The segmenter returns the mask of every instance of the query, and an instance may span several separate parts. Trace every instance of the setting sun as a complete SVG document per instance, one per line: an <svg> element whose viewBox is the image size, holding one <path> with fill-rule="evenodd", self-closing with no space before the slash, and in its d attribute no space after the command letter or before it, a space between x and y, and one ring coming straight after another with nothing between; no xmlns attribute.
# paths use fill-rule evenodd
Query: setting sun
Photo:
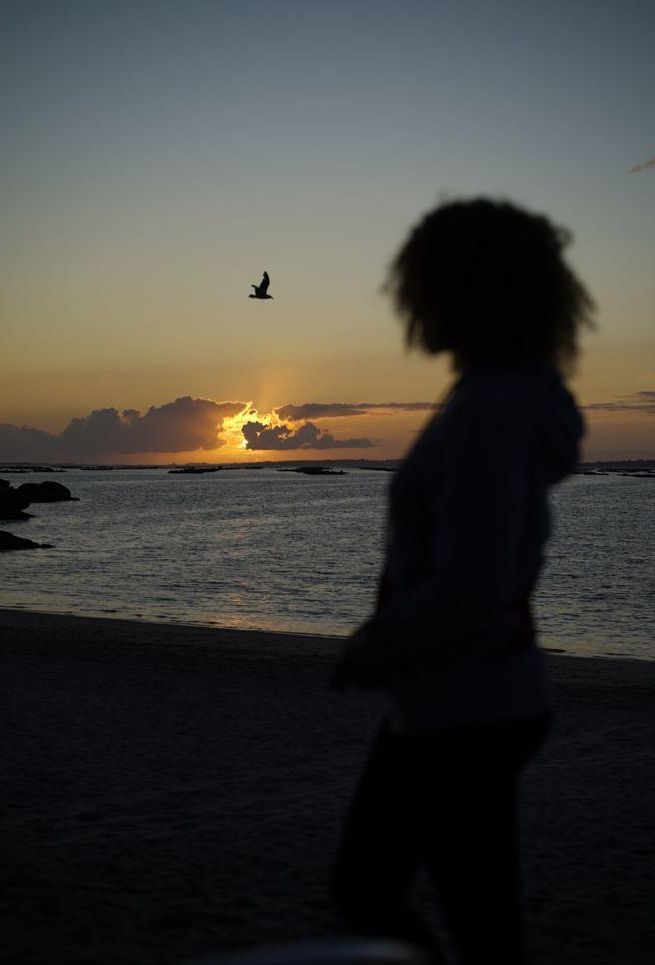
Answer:
<svg viewBox="0 0 655 965"><path fill-rule="evenodd" d="M230 450L244 450L247 446L245 438L242 431L244 425L253 418L257 418L262 421L261 417L251 407L250 402L245 405L243 410L235 415L225 419L222 424L217 426L217 430L225 437L225 449Z"/></svg>

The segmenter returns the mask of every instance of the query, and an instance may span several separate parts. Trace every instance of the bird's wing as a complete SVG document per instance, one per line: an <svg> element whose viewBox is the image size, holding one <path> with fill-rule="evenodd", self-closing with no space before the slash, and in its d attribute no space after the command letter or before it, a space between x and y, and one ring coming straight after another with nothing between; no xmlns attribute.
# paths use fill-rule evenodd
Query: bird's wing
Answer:
<svg viewBox="0 0 655 965"><path fill-rule="evenodd" d="M266 294L269 286L270 282L269 276L267 272L264 272L262 281L260 284L259 289L262 294Z"/></svg>

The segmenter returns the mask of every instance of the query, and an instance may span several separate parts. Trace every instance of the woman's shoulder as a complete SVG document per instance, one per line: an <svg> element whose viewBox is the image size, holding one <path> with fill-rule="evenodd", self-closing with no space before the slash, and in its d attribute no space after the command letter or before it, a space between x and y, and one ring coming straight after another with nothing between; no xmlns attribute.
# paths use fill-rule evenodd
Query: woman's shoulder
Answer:
<svg viewBox="0 0 655 965"><path fill-rule="evenodd" d="M446 450L450 447L453 437L472 442L476 436L511 428L514 418L511 404L502 390L502 385L495 384L493 379L463 377L457 382L435 414L419 434L400 467L404 475L425 468L439 469L442 464Z"/></svg>
<svg viewBox="0 0 655 965"><path fill-rule="evenodd" d="M522 387L510 373L487 371L483 371L462 378L453 388L441 414L439 428L441 432L473 432L478 429L483 432L493 427L512 427L517 428L521 421L521 404Z"/></svg>
<svg viewBox="0 0 655 965"><path fill-rule="evenodd" d="M556 373L552 369L514 370L488 367L474 370L464 375L455 383L444 402L419 435L404 461L403 466L407 473L428 468L439 469L447 453L462 447L473 450L494 447L498 452L524 448L527 440L539 435L542 423L549 422L554 403L572 404Z"/></svg>
<svg viewBox="0 0 655 965"><path fill-rule="evenodd" d="M460 455L463 450L493 451L496 460L518 458L526 452L537 453L548 483L557 482L571 471L578 459L578 445L584 431L584 424L574 398L564 386L558 373L550 367L536 366L532 369L512 370L482 370L463 378L453 390L442 427L450 448Z"/></svg>
<svg viewBox="0 0 655 965"><path fill-rule="evenodd" d="M508 368L490 365L474 369L462 376L451 391L446 409L451 416L487 418L491 415L497 416L519 417L527 411L537 408L547 408L565 398L568 403L572 401L555 369L544 363L536 363L531 366Z"/></svg>

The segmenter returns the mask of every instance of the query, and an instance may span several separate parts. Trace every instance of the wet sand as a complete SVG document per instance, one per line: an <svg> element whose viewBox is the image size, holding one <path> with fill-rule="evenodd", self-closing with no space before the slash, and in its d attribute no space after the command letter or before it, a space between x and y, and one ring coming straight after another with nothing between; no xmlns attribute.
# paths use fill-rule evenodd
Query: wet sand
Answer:
<svg viewBox="0 0 655 965"><path fill-rule="evenodd" d="M4 809L2 835L4 890L0 951L5 962L125 963L174 963L205 953L259 943L339 934L340 926L330 904L326 881L344 810L384 705L379 696L330 693L325 683L341 643L334 639L55 616L0 609ZM525 777L523 805L526 904L534 965L647 965L655 946L655 663L583 659L554 655L548 657L557 714L549 744Z"/></svg>

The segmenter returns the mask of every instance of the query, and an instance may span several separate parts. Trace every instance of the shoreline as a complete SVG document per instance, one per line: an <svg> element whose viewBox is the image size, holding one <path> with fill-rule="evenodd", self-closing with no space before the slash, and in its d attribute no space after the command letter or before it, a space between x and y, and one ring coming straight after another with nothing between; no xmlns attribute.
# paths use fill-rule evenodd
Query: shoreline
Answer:
<svg viewBox="0 0 655 965"><path fill-rule="evenodd" d="M7 605L0 604L0 626L2 622L1 614L28 614L37 617L43 616L79 620L108 620L120 624L130 623L138 626L145 624L174 629L178 628L188 630L208 630L219 634L224 633L264 634L268 636L281 637L301 637L305 639L330 640L343 642L347 637L334 634L323 634L289 630L278 630L270 628L220 626L213 624L196 622L170 621L153 617L142 616L138 617L120 616L115 613L97 613L79 614L68 611L50 610L42 610L33 608Z"/></svg>
<svg viewBox="0 0 655 965"><path fill-rule="evenodd" d="M161 628L164 635L177 631L200 632L206 631L217 636L213 644L220 645L226 639L237 641L240 634L244 635L244 641L253 635L269 638L279 641L285 638L307 641L326 641L340 646L348 639L347 635L323 634L289 630L279 630L268 628L219 626L214 624L177 622L143 616L138 617L118 616L114 613L79 614L54 610L41 610L28 607L7 606L0 604L0 630L6 625L12 626L14 617L24 614L28 619L51 618L58 620L89 621L109 622L122 629L127 629L127 623L135 627L150 626ZM560 656L577 660L644 664L649 665L655 664L655 657L636 656L630 654L577 652L558 646L540 645L541 651L548 656Z"/></svg>
<svg viewBox="0 0 655 965"><path fill-rule="evenodd" d="M326 886L344 812L386 703L379 694L330 692L327 682L341 639L0 610L3 765L2 779L6 801L4 873L10 889L2 940L5 961L160 965L185 961L204 954L260 944L341 934ZM655 945L655 836L652 829L652 802L655 797L655 664L642 660L592 659L545 654L556 713L545 749L525 774L522 812L526 917L533 965L647 965ZM417 901L432 908L424 883L419 885Z"/></svg>

